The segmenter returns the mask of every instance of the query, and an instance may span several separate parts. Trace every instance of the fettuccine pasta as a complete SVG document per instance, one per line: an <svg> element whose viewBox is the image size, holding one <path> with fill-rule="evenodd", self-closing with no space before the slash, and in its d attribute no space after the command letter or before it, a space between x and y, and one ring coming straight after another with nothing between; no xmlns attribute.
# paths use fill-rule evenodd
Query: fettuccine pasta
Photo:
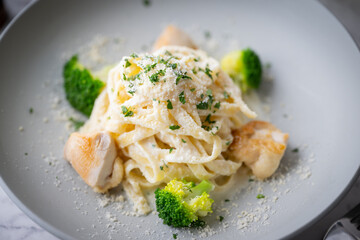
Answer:
<svg viewBox="0 0 360 240"><path fill-rule="evenodd" d="M218 61L210 57L204 51L177 46L166 46L151 54L133 54L122 59L120 63L109 72L108 81L106 87L97 99L91 116L82 129L81 133L87 133L105 131L110 132L116 143L119 153L124 165L124 177L123 184L128 194L134 202L136 208L143 213L148 213L150 209L142 191L146 188L154 187L170 181L175 178L196 181L207 179L213 182L218 189L231 182L231 178L241 166L241 162L226 158L226 152L233 140L232 131L241 127L245 122L246 117L253 118L257 115L248 108L241 98L241 92L226 73L221 70Z"/></svg>

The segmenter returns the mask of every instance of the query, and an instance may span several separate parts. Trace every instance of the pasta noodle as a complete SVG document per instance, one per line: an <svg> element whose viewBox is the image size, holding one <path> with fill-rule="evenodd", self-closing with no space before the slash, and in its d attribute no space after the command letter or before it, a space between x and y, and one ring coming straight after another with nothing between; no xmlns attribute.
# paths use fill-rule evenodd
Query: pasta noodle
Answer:
<svg viewBox="0 0 360 240"><path fill-rule="evenodd" d="M227 159L224 154L233 140L231 131L244 125L245 117L253 118L257 115L248 108L241 98L241 92L228 75L221 70L218 62L202 51L178 46L166 46L151 54L133 55L122 59L120 63L110 71L106 87L96 101L90 118L81 130L82 134L99 131L109 131L116 141L120 155L124 162L125 173L123 184L125 189L134 202L136 208L143 213L151 211L142 192L143 189L158 186L175 178L196 181L207 179L214 182L217 188L224 187L241 165L238 161ZM216 179L229 179L220 185Z"/></svg>

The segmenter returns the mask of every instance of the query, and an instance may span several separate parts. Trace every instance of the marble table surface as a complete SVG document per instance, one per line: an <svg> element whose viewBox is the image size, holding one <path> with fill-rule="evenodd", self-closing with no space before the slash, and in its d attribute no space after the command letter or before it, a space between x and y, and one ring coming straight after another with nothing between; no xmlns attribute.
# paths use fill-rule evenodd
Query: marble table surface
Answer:
<svg viewBox="0 0 360 240"><path fill-rule="evenodd" d="M48 239L46 240L59 239L52 235L35 223L20 210L9 198L0 187L0 239L13 240L29 240ZM326 231L331 224L360 202L360 177L350 190L346 196L342 199L340 203L325 216L316 223L303 231L293 239L322 239ZM352 0L319 0L327 7L338 17L350 32L356 42L357 41L360 45L360 30L358 27L360 23L360 1Z"/></svg>

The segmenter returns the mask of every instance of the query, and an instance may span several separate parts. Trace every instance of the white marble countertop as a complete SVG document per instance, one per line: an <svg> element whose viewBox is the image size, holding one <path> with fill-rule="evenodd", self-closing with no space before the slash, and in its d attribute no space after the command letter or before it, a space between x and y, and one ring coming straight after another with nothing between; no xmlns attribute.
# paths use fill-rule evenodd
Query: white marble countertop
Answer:
<svg viewBox="0 0 360 240"><path fill-rule="evenodd" d="M20 210L9 198L0 187L0 239L13 240L33 240L44 239L51 240L57 238L49 233L41 227L35 223ZM316 223L298 235L293 239L322 239L326 231L333 222L341 217L349 210L359 203L360 203L360 177L355 184L337 206L324 217ZM360 44L360 31L358 27L360 23L360 1L352 0L319 0L323 3L338 17L347 28L356 41ZM21 2L25 3L26 1L22 0Z"/></svg>

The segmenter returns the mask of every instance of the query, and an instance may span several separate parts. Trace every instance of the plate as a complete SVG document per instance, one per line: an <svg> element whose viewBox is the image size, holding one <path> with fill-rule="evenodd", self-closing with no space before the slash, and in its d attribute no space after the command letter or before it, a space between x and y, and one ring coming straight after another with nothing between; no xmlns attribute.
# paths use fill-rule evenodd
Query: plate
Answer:
<svg viewBox="0 0 360 240"><path fill-rule="evenodd" d="M36 2L13 21L3 34L0 41L0 77L2 84L0 91L0 163L1 185L13 201L31 218L53 234L63 239L116 239L127 238L170 239L174 233L181 239L189 238L230 239L241 237L248 239L269 239L290 238L320 217L339 200L358 174L360 149L358 145L360 110L358 106L360 99L360 54L352 39L340 23L317 1L216 1L151 1L148 6L142 1L61 1L51 0ZM216 211L207 220L209 226L202 230L180 230L164 226L154 213L144 217L134 216L128 205L130 201L109 203L106 199L92 192L62 158L63 147L69 131L65 128L69 116L80 117L71 111L63 99L61 72L64 62L71 54L89 51L89 58L93 58L103 65L107 63L96 49L86 48L93 40L98 47L103 47L110 41L119 46L111 51L114 62L123 55L149 48L163 27L171 22L188 32L198 44L217 58L234 48L250 46L258 52L264 62L271 62L271 67L268 71L274 80L263 84L260 95L265 96L271 111L270 117L272 122L290 135L289 147L279 170L273 178L262 183L257 181L244 184L244 188L232 189L235 193L229 196L230 202L217 203ZM262 192L267 198L256 199L257 192ZM218 221L220 216L224 217L223 222ZM84 61L89 60L83 55Z"/></svg>

